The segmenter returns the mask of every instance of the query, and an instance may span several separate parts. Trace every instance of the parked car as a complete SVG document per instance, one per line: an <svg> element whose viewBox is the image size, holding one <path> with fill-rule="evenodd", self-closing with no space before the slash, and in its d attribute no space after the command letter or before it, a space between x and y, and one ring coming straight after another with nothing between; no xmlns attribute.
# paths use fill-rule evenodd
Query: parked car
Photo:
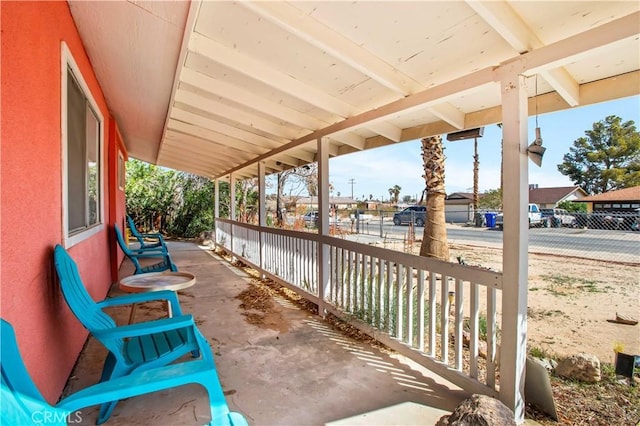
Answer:
<svg viewBox="0 0 640 426"><path fill-rule="evenodd" d="M426 219L426 206L410 206L399 212L394 213L393 220L394 225L409 224L413 218L415 225L421 227L425 225Z"/></svg>
<svg viewBox="0 0 640 426"><path fill-rule="evenodd" d="M631 226L631 230L634 231L640 231L640 208L639 208L635 210L635 215L633 220L632 221Z"/></svg>
<svg viewBox="0 0 640 426"><path fill-rule="evenodd" d="M303 216L303 220L306 227L318 227L319 223L319 215L318 211L309 211ZM330 213L329 216L329 224L333 226L339 226L339 219L337 216Z"/></svg>
<svg viewBox="0 0 640 426"><path fill-rule="evenodd" d="M552 208L548 209L540 209L542 215L543 221L547 221L543 224L549 227L563 227L561 226L576 227L577 225L577 219L566 210L558 208Z"/></svg>
<svg viewBox="0 0 640 426"><path fill-rule="evenodd" d="M303 220L306 226L308 227L317 226L318 220L318 211L309 211L303 216Z"/></svg>
<svg viewBox="0 0 640 426"><path fill-rule="evenodd" d="M528 215L529 227L536 226L542 226L547 220L543 221L541 213L538 205L534 203L530 203L528 206ZM503 217L503 213L499 213L496 217L495 222L495 226L499 229L503 229L504 220Z"/></svg>

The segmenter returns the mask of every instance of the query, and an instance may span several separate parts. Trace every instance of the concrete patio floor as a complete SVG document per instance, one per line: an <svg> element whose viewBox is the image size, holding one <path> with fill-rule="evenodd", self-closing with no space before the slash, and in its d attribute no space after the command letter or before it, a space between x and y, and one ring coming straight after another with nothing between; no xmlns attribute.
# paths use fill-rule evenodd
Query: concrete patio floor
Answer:
<svg viewBox="0 0 640 426"><path fill-rule="evenodd" d="M179 292L179 298L184 312L193 314L199 327L208 340L213 350L219 377L230 409L242 413L251 425L365 425L431 425L469 395L455 386L402 356L381 350L369 344L347 337L321 318L300 308L289 300L277 298L275 303L280 325L276 330L248 324L236 296L251 285L250 279L245 272L230 265L208 249L186 242L169 242L169 249L179 270L193 273L197 278L197 285ZM206 424L209 420L206 392L199 385L191 385L120 401L106 425L187 425ZM106 350L90 336L65 390L66 395L98 382ZM166 316L163 304L157 303L137 307L135 322ZM119 325L128 322L130 305L110 310ZM81 424L95 424L98 407L90 407L80 413ZM127 259L120 270L120 278L131 275L134 269ZM115 283L109 296L123 294Z"/></svg>

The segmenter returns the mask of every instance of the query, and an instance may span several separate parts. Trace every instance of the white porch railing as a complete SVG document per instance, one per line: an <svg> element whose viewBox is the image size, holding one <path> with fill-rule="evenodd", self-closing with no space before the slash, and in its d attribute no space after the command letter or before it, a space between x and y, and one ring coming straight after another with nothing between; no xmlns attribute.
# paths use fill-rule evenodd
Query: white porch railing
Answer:
<svg viewBox="0 0 640 426"><path fill-rule="evenodd" d="M496 300L497 293L502 287L502 274L484 269L440 261L318 234L260 227L216 218L216 240L218 245L274 280L297 292L318 305L320 313L329 312L367 332L381 342L470 392L498 396L497 372L498 368L499 329ZM328 247L329 259L327 283L326 288L320 289L320 271L318 259L321 245Z"/></svg>

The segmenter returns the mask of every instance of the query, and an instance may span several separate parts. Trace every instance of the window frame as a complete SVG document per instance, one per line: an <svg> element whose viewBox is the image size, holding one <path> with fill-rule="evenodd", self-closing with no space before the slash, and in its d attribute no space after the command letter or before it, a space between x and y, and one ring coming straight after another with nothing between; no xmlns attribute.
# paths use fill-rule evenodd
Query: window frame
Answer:
<svg viewBox="0 0 640 426"><path fill-rule="evenodd" d="M104 117L87 84L79 67L65 42L61 41L61 121L62 193L62 234L64 246L68 248L101 232L105 229L105 191L104 187L105 157L104 135L105 131ZM96 210L98 215L97 223L71 235L69 233L68 165L67 140L68 135L67 120L68 101L67 96L69 72L70 69L97 120L99 128L98 133L98 153L97 157L99 168L97 179L97 183L99 190L99 204Z"/></svg>
<svg viewBox="0 0 640 426"><path fill-rule="evenodd" d="M118 160L117 171L118 187L120 191L124 192L126 184L126 164L124 158L124 154L118 149Z"/></svg>

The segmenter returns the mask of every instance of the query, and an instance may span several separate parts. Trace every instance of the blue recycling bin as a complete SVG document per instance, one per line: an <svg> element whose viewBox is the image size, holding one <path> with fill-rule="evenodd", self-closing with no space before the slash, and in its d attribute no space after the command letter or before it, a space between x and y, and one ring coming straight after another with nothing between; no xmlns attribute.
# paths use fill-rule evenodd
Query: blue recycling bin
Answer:
<svg viewBox="0 0 640 426"><path fill-rule="evenodd" d="M491 228L495 227L497 213L491 213L485 213L485 219L487 227Z"/></svg>

